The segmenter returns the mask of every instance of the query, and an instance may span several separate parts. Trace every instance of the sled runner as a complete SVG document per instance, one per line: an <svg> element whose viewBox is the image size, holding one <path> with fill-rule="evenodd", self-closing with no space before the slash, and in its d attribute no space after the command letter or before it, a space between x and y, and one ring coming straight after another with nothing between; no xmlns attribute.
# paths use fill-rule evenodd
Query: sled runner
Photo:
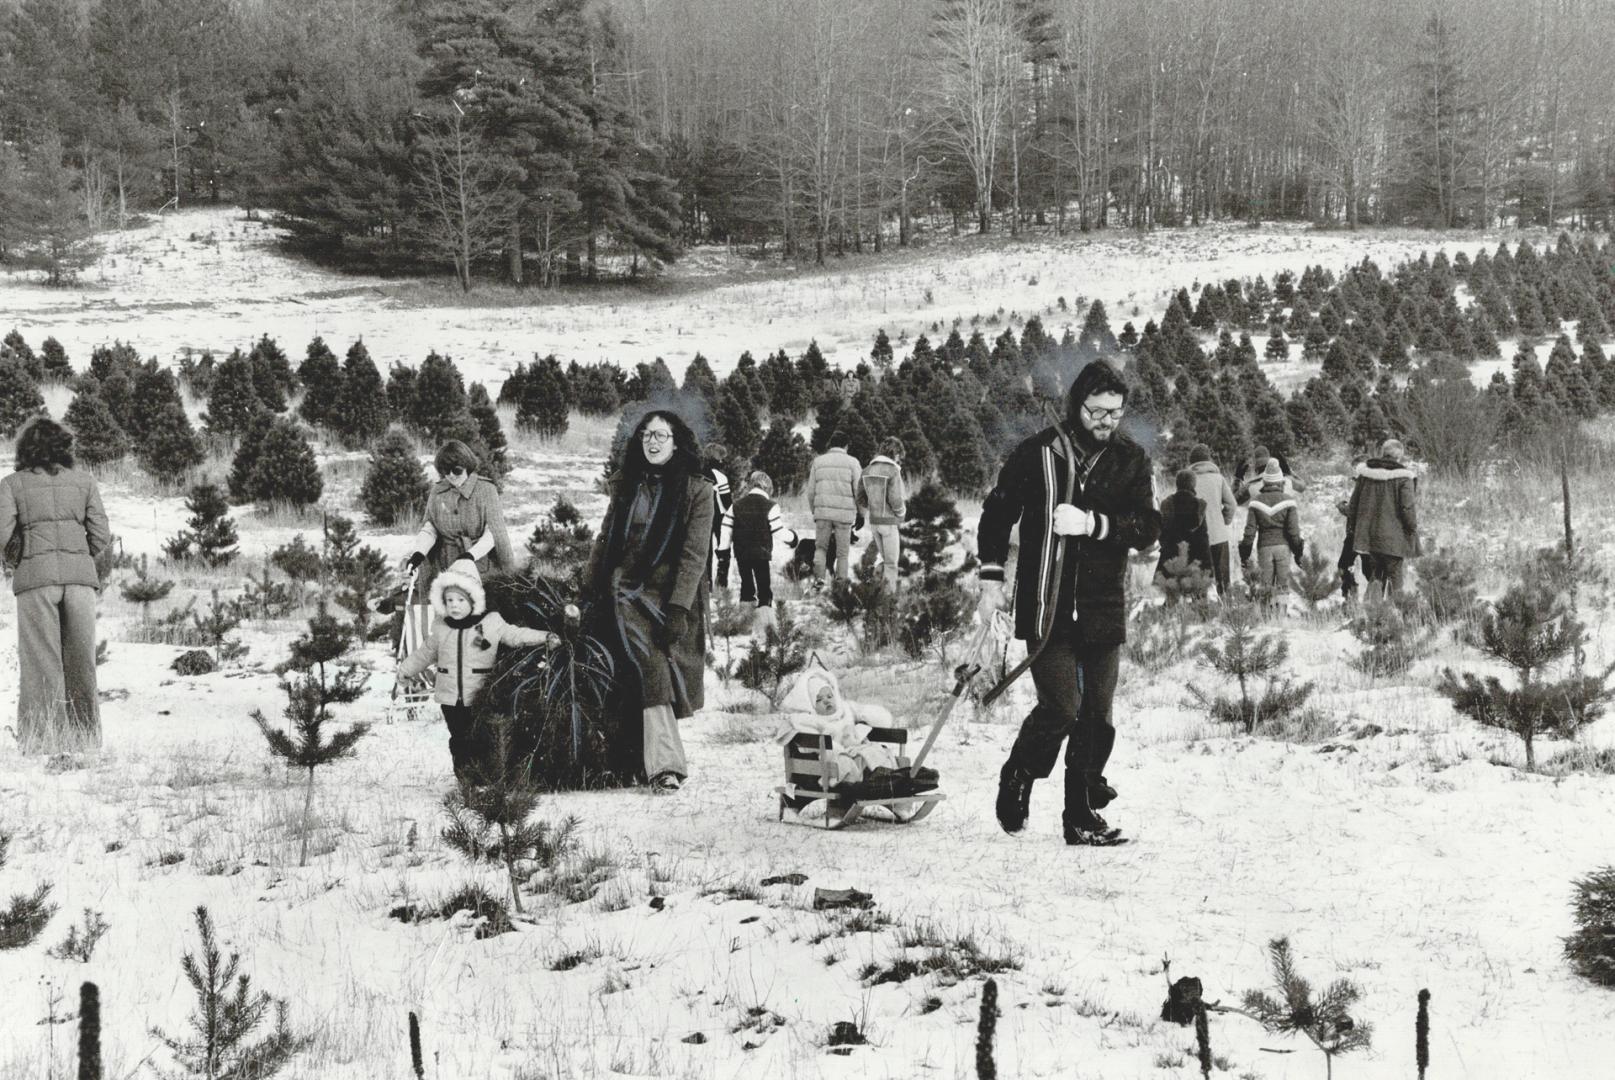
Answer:
<svg viewBox="0 0 1615 1080"><path fill-rule="evenodd" d="M871 727L868 741L892 745L897 755L897 768L875 770L861 781L830 787L832 772L829 760L833 745L829 735L804 732L794 735L783 747L785 782L776 789L779 820L783 821L787 808L800 817L804 810L816 802L825 802L824 828L838 829L857 822L870 807L885 807L897 824L907 824L925 818L946 796L937 790L936 771L922 768L925 760L966 687L981 670L984 647L991 636L993 623L987 620L972 639L963 662L955 668L955 684L935 718L918 755L912 761L903 753L910 733L902 728Z"/></svg>
<svg viewBox="0 0 1615 1080"><path fill-rule="evenodd" d="M402 609L403 624L394 659L401 660L424 644L431 632L434 614L429 604L416 602L419 580L419 569L411 572L407 583ZM391 723L399 719L414 720L428 717L433 707L433 684L430 678L402 679L395 675L394 681L385 715L386 722Z"/></svg>

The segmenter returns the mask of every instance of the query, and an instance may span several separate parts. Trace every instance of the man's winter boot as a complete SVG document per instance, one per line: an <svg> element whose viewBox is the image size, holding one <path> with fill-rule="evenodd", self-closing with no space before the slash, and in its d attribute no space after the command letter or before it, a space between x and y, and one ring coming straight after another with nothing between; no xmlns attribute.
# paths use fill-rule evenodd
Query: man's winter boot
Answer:
<svg viewBox="0 0 1615 1080"><path fill-rule="evenodd" d="M1016 833L1023 829L1029 814L1029 800L1034 779L1007 761L1001 769L995 811L1000 825L1007 833Z"/></svg>
<svg viewBox="0 0 1615 1080"><path fill-rule="evenodd" d="M1063 827L1065 843L1075 846L1112 846L1125 842L1120 829L1113 828L1091 806L1088 799L1088 776L1068 769L1067 774Z"/></svg>

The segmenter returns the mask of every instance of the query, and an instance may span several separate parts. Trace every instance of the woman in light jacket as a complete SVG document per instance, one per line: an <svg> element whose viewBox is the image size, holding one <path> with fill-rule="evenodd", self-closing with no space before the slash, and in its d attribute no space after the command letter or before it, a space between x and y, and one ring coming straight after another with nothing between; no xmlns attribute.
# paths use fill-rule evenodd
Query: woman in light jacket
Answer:
<svg viewBox="0 0 1615 1080"><path fill-rule="evenodd" d="M433 579L452 565L480 577L492 569L512 569L515 564L496 485L476 472L479 462L473 451L460 440L448 440L438 450L433 463L440 479L429 490L424 525L415 538L411 554L405 558L406 570L421 569L416 594L418 602L429 596Z"/></svg>
<svg viewBox="0 0 1615 1080"><path fill-rule="evenodd" d="M20 674L17 737L25 754L101 746L96 673L96 604L102 584L96 563L111 543L108 520L93 475L75 468L71 433L50 418L33 420L20 435L16 450L16 471L0 481L0 532L17 602Z"/></svg>

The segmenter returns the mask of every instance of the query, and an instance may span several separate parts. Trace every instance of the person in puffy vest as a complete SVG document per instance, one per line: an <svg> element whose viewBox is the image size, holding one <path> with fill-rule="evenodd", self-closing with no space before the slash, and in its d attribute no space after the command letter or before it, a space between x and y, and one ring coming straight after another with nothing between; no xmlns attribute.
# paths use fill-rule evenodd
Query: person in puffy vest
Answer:
<svg viewBox="0 0 1615 1080"><path fill-rule="evenodd" d="M486 612L484 587L473 572L450 567L433 578L431 601L441 616L424 644L399 662L398 673L401 678L413 679L435 668L434 697L441 707L449 734L449 746L456 778L463 782L476 781L494 766L492 733L473 719L471 706L493 671L499 646L555 645L557 638L548 631L511 625L498 612Z"/></svg>
<svg viewBox="0 0 1615 1080"><path fill-rule="evenodd" d="M1360 556L1368 583L1364 599L1383 599L1402 590L1405 561L1420 554L1416 504L1417 474L1404 463L1405 451L1400 440L1388 439L1382 445L1380 455L1356 467L1354 488L1347 507L1347 545L1342 554L1342 566L1346 568L1349 555Z"/></svg>
<svg viewBox="0 0 1615 1080"><path fill-rule="evenodd" d="M1246 525L1239 552L1242 564L1246 566L1246 576L1253 584L1272 591L1275 596L1288 590L1290 582L1288 555L1299 565L1304 551L1296 502L1277 459L1270 457L1263 474L1263 483L1249 499ZM1256 561L1252 565L1253 546Z"/></svg>
<svg viewBox="0 0 1615 1080"><path fill-rule="evenodd" d="M773 600L771 572L773 550L776 539L782 539L789 548L798 544L797 534L786 526L778 506L773 500L774 485L767 473L757 469L747 478L744 492L724 515L720 530L720 586L727 587L727 574L731 552L740 577L740 603L755 603L758 614L758 627L763 628L771 621Z"/></svg>
<svg viewBox="0 0 1615 1080"><path fill-rule="evenodd" d="M858 505L866 514L872 540L883 561L883 575L889 592L895 594L899 579L900 528L906 509L907 492L900 464L904 450L901 440L887 437L880 445L879 451L863 471L858 490Z"/></svg>
<svg viewBox="0 0 1615 1080"><path fill-rule="evenodd" d="M1198 568L1209 574L1212 570L1212 557L1208 537L1208 514L1205 503L1196 492L1196 474L1188 468L1176 473L1174 493L1161 503L1160 554L1156 572L1159 577L1172 576L1168 564L1184 556L1189 566Z"/></svg>
<svg viewBox="0 0 1615 1080"><path fill-rule="evenodd" d="M823 588L826 570L827 544L833 539L838 555L837 573L850 580L852 560L850 556L851 533L858 516L858 493L862 472L860 462L848 452L849 436L839 430L830 436L827 451L813 460L807 485L808 508L815 524L814 577L816 588Z"/></svg>

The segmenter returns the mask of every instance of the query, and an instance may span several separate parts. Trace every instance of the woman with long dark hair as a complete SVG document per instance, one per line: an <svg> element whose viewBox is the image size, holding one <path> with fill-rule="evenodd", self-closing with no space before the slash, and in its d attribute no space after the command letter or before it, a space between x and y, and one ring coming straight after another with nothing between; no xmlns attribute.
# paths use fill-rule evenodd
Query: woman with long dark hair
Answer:
<svg viewBox="0 0 1615 1080"><path fill-rule="evenodd" d="M705 617L708 593L708 563L715 499L713 485L704 477L697 440L686 422L675 412L655 408L639 421L622 450L620 467L610 480L610 502L583 579L592 595L607 607L606 633L619 665L634 685L620 688L620 699L641 712L644 772L656 793L676 791L689 774L677 722L702 708L705 659Z"/></svg>
<svg viewBox="0 0 1615 1080"><path fill-rule="evenodd" d="M98 747L101 741L96 676L96 601L102 586L97 563L111 542L108 520L93 475L75 468L71 431L43 416L25 427L16 446L16 471L0 481L0 535L17 602L20 674L17 737L24 753Z"/></svg>

